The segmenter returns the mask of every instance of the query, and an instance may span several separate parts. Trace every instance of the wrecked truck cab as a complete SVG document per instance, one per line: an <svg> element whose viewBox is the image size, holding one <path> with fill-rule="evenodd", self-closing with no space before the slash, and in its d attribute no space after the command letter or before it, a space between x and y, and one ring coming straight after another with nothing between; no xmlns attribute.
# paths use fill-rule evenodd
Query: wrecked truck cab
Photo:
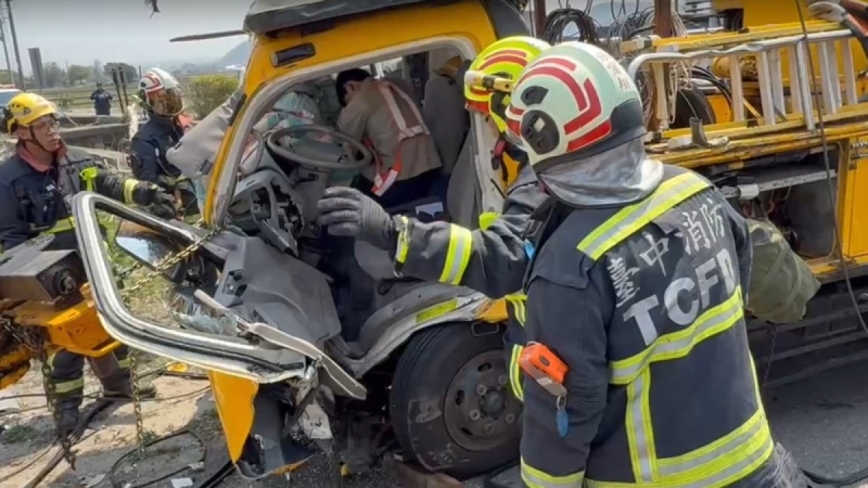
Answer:
<svg viewBox="0 0 868 488"><path fill-rule="evenodd" d="M316 225L316 203L325 188L370 161L371 152L335 130L334 75L344 69L362 67L405 86L420 107L438 100L424 100L426 80L439 65L457 56L466 63L499 37L529 34L519 3L505 0L318 2L255 1L244 24L254 43L241 91L229 110L226 132L209 172L209 186L203 210L208 229L192 229L178 222L165 222L90 193L75 198L78 237L100 314L110 334L128 345L207 369L232 460L244 476L252 479L296 469L318 450L342 446L345 470L358 473L370 468L392 440L406 459L459 478L471 477L518 458L520 402L511 394L503 350L505 310L478 292L461 287L396 278L387 254L362 246L339 246ZM480 213L501 208L502 200L489 159L493 141L481 116L467 115L467 132L455 161L444 162L444 194L427 194L394 213L449 220L474 229ZM124 234L118 244L196 304L174 315L174 323L162 324L127 305L98 234L98 211L110 213L163 237L148 245L149 233ZM316 85L319 123L261 128L263 119L288 92ZM143 246L158 255L141 255Z"/></svg>

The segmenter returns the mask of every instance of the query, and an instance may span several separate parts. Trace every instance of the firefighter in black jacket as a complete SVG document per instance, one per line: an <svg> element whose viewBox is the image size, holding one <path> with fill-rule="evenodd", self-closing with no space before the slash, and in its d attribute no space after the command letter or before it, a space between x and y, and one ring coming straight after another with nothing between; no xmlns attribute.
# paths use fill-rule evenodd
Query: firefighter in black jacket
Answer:
<svg viewBox="0 0 868 488"><path fill-rule="evenodd" d="M549 198L534 212L526 243L530 263L524 277L526 346L519 359L524 395L521 459L522 480L530 488L724 487L775 488L807 486L790 456L771 439L747 342L744 312L751 261L750 239L745 221L707 180L688 170L666 166L645 156L641 98L633 82L614 58L594 46L567 42L547 50L528 66L514 87L506 114L510 133L521 139L530 163ZM396 240L402 224L382 224L382 214L367 203L329 217L345 229L356 227L359 237L382 241ZM398 240L395 246L399 257L407 244Z"/></svg>
<svg viewBox="0 0 868 488"><path fill-rule="evenodd" d="M527 260L522 234L530 215L546 197L538 190L535 176L528 165L525 153L505 137L506 123L504 114L510 95L485 88L478 83L486 77L517 79L528 63L550 46L542 40L518 36L500 39L481 52L469 67L464 89L468 109L484 115L498 139L493 154L492 163L501 176L503 187L507 189L502 214L484 214L480 219L480 230L473 231L445 222L422 223L414 219L400 219L395 222L379 206L356 190L345 187L329 188L318 206L321 216L320 223L329 227L332 234L357 237L383 249L396 251L396 270L404 276L465 286L495 298L507 296L509 324L506 340L512 392L521 400L521 391L517 360L524 342L523 322L524 295L519 292ZM366 208L379 215L372 225L360 226ZM384 233L377 228L394 229ZM396 250L396 241L403 244Z"/></svg>
<svg viewBox="0 0 868 488"><path fill-rule="evenodd" d="M747 224L710 182L690 170L665 166L644 154L642 104L637 88L620 64L603 50L585 43L562 43L532 61L515 86L507 113L509 129L521 138L534 171L550 198L533 214L530 237L532 259L525 278L528 344L521 357L525 395L520 473L529 487L788 487L806 484L789 456L772 441L748 345L744 312L752 258Z"/></svg>
<svg viewBox="0 0 868 488"><path fill-rule="evenodd" d="M193 215L198 213L192 185L179 169L169 163L166 156L169 149L177 145L193 121L183 113L185 107L180 84L176 78L161 68L152 68L145 72L139 83L138 97L148 113L148 121L138 129L131 141L130 165L136 178L159 185L168 191L181 197L183 214Z"/></svg>
<svg viewBox="0 0 868 488"><path fill-rule="evenodd" d="M0 245L6 251L40 234L47 233L54 234L55 238L51 245L55 249L77 249L71 210L72 196L83 190L94 191L127 203L149 206L154 214L169 219L174 215L174 200L154 185L136 180L119 178L101 167L82 151L66 147L58 132L57 111L51 102L34 93L23 93L11 99L4 111L3 128L18 139L15 154L0 165ZM83 391L83 357L62 350L48 359L61 417L59 429L64 436L76 426ZM100 374L106 396L128 397L131 393L127 347L121 347L112 354L91 361L93 369ZM152 389L142 393L153 395Z"/></svg>

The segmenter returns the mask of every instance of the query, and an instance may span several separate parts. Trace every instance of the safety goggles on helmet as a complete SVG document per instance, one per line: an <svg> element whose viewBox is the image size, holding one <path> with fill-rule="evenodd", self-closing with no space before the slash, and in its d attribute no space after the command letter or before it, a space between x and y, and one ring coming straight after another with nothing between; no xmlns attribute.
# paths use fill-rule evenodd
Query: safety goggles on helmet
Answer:
<svg viewBox="0 0 868 488"><path fill-rule="evenodd" d="M184 109L184 104L183 93L177 86L173 88L163 88L147 94L147 102L151 111L157 115L167 117L173 117L182 113Z"/></svg>
<svg viewBox="0 0 868 488"><path fill-rule="evenodd" d="M504 117L505 109L508 105L512 82L518 79L528 63L551 46L543 41L529 37L517 36L499 40L487 47L474 59L465 75L465 89L466 107L470 110L491 116L501 133L506 131L506 123Z"/></svg>

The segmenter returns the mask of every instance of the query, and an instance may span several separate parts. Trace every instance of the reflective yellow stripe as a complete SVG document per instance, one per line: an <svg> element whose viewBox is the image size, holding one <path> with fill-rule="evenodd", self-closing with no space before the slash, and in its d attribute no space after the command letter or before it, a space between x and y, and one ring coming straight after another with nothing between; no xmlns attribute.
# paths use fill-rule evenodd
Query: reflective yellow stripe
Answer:
<svg viewBox="0 0 868 488"><path fill-rule="evenodd" d="M55 393L60 395L67 394L84 388L84 382L83 378L78 378L78 379L66 381L56 382L54 383Z"/></svg>
<svg viewBox="0 0 868 488"><path fill-rule="evenodd" d="M524 457L521 460L521 474L522 480L526 483L529 488L581 488L583 485L584 471L579 472L564 476L553 476L531 466L525 462Z"/></svg>
<svg viewBox="0 0 868 488"><path fill-rule="evenodd" d="M140 182L135 179L128 179L124 181L123 195L124 203L129 204L134 203L134 192Z"/></svg>
<svg viewBox="0 0 868 488"><path fill-rule="evenodd" d="M596 261L610 249L673 207L710 186L708 182L692 172L688 172L665 181L649 196L640 202L623 208L587 236L578 244L576 248Z"/></svg>
<svg viewBox="0 0 868 488"><path fill-rule="evenodd" d="M486 230L496 221L500 214L496 212L485 212L480 215L478 220L479 222L479 227L482 231Z"/></svg>
<svg viewBox="0 0 868 488"><path fill-rule="evenodd" d="M85 183L85 190L91 192L95 191L95 181L98 175L98 168L94 167L89 167L81 170L79 174L81 178Z"/></svg>
<svg viewBox="0 0 868 488"><path fill-rule="evenodd" d="M726 301L706 311L701 315L687 328L671 333L660 336L649 346L640 353L628 358L609 362L610 382L614 384L629 384L645 370L651 362L681 358L689 354L695 345L708 338L730 328L744 316L741 289L739 285Z"/></svg>
<svg viewBox="0 0 868 488"><path fill-rule="evenodd" d="M643 483L649 483L658 478L658 470L656 464L656 454L649 405L650 379L650 370L646 368L627 387L627 398L626 431L631 462L635 479Z"/></svg>
<svg viewBox="0 0 868 488"><path fill-rule="evenodd" d="M731 485L744 478L756 470L769 459L774 450L774 444L766 429L764 434L760 433L749 441L747 445L741 445L737 451L721 457L717 457L712 466L705 466L704 470L709 471L690 478L682 477L663 478L651 483L630 483L601 481L586 479L584 487L589 488L721 488Z"/></svg>
<svg viewBox="0 0 868 488"><path fill-rule="evenodd" d="M610 363L611 384L627 384L627 406L625 425L631 462L636 483L620 483L586 480L588 488L622 488L640 486L665 488L686 487L702 488L727 486L749 475L768 459L774 447L759 394L755 371L752 371L755 387L757 410L746 422L725 436L686 454L670 458L657 458L649 404L651 380L650 362L678 359L687 356L695 345L730 328L744 316L741 290L738 286L726 301L702 314L688 328L659 337L644 351L630 358Z"/></svg>
<svg viewBox="0 0 868 488"><path fill-rule="evenodd" d="M396 262L400 264L404 264L406 260L409 250L409 220L405 215L400 217L402 225L397 238L396 257Z"/></svg>
<svg viewBox="0 0 868 488"><path fill-rule="evenodd" d="M124 369L129 369L131 366L131 358L127 357L122 359L117 359L117 363L119 368Z"/></svg>
<svg viewBox="0 0 868 488"><path fill-rule="evenodd" d="M442 273L439 280L440 282L454 285L458 285L461 281L470 259L472 248L472 231L456 225L450 224L450 236L446 259Z"/></svg>
<svg viewBox="0 0 868 488"><path fill-rule="evenodd" d="M514 395L521 401L523 401L523 391L521 375L520 362L519 363L520 356L523 350L523 346L519 345L513 345L509 367L509 375L511 387Z"/></svg>
<svg viewBox="0 0 868 488"><path fill-rule="evenodd" d="M75 228L75 221L73 217L68 217L57 221L54 226L48 229L41 232L41 233L46 234L56 234L72 230Z"/></svg>
<svg viewBox="0 0 868 488"><path fill-rule="evenodd" d="M526 321L526 305L527 295L520 293L514 293L516 294L511 294L504 297L508 304L512 305L513 315L518 323L524 328Z"/></svg>
<svg viewBox="0 0 868 488"><path fill-rule="evenodd" d="M759 408L756 413L747 420L744 424L725 436L705 446L685 454L676 457L658 459L657 463L659 468L660 476L669 477L677 476L681 479L692 478L703 473L696 473L711 464L721 465L720 459L736 453L758 437L766 438L772 440L763 410ZM727 460L727 465L739 460ZM721 453L727 453L722 456Z"/></svg>

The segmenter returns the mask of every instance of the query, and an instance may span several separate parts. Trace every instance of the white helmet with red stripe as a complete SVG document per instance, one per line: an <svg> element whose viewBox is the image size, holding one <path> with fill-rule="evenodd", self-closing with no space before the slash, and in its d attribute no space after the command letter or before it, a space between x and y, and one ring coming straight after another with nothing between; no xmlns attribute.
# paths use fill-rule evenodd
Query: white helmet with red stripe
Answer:
<svg viewBox="0 0 868 488"><path fill-rule="evenodd" d="M139 97L149 111L164 117L173 117L179 115L184 109L183 94L178 80L168 72L160 68L152 68L145 72L139 82Z"/></svg>
<svg viewBox="0 0 868 488"><path fill-rule="evenodd" d="M600 48L585 43L569 42L552 47L530 63L514 86L510 103L506 111L508 129L514 137L520 137L531 164L537 173L558 164L573 162L624 144L645 134L640 94L624 68L610 55Z"/></svg>

